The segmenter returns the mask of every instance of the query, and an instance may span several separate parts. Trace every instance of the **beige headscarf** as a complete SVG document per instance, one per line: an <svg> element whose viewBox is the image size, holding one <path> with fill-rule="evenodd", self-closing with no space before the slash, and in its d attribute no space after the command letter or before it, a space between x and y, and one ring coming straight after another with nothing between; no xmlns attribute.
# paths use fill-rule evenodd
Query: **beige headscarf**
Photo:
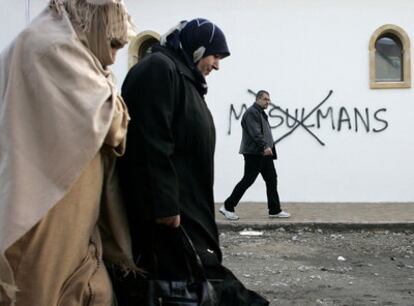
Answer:
<svg viewBox="0 0 414 306"><path fill-rule="evenodd" d="M62 7L68 12L74 27L80 37L86 45L100 61L104 67L114 63L111 53L111 41L115 40L122 45L126 44L128 40L128 35L134 27L131 19L127 12L124 4L122 0L51 0L50 6L58 11L59 14L62 14Z"/></svg>
<svg viewBox="0 0 414 306"><path fill-rule="evenodd" d="M106 66L112 63L109 46L111 39L126 41L128 29L126 23L128 19L123 3L119 0L52 0L50 4L0 55L0 305L9 305L14 298L16 290L13 274L5 257L5 250L31 229L67 192L86 166L96 155L101 148L113 117L117 92ZM98 37L103 29L101 38L93 39L94 35Z"/></svg>

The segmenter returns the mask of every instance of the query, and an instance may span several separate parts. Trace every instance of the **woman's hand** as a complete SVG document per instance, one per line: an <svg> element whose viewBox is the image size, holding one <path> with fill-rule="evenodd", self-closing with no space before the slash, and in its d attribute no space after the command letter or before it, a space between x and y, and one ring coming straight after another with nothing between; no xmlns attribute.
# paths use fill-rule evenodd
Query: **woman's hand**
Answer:
<svg viewBox="0 0 414 306"><path fill-rule="evenodd" d="M158 224L164 225L170 227L176 228L179 227L180 223L180 215L176 215L176 216L165 217L156 219L155 222Z"/></svg>

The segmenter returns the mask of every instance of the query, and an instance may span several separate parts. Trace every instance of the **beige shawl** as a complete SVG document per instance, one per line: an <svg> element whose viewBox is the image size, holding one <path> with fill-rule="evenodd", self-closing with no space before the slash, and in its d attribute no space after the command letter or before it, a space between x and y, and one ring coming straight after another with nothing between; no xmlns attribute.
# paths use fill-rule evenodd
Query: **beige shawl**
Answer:
<svg viewBox="0 0 414 306"><path fill-rule="evenodd" d="M12 273L5 257L5 250L32 228L66 193L85 167L99 151L110 126L115 107L116 89L109 77L109 71L105 69L96 55L81 42L65 9L55 10L52 5L46 9L17 37L13 43L0 54L0 304L13 298L16 290Z"/></svg>

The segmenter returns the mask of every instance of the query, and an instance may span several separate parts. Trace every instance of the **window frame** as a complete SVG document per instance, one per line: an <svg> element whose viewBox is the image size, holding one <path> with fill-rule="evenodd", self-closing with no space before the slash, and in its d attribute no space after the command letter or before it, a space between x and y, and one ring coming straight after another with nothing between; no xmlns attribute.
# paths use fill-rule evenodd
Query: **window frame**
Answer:
<svg viewBox="0 0 414 306"><path fill-rule="evenodd" d="M411 63L410 56L411 54L409 37L403 29L395 25L387 24L380 27L375 31L371 37L369 45L369 65L370 89L380 89L403 88L411 88ZM387 34L391 34L397 37L400 41L402 45L402 58L403 80L399 82L398 81L378 82L376 79L376 44L377 40Z"/></svg>
<svg viewBox="0 0 414 306"><path fill-rule="evenodd" d="M148 30L139 33L131 39L130 44L128 50L128 70L140 60L139 55L138 53L142 45L142 44L151 39L155 39L159 41L160 39L160 34L154 31Z"/></svg>

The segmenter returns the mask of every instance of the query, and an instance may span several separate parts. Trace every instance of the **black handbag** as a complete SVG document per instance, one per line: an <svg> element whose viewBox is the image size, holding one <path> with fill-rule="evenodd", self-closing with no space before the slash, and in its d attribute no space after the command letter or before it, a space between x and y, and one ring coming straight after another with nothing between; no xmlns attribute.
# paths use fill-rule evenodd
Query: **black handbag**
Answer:
<svg viewBox="0 0 414 306"><path fill-rule="evenodd" d="M137 302L140 301L139 305L152 306L217 306L218 303L214 289L206 277L200 257L198 255L190 238L182 226L180 226L180 230L185 254L185 258L190 274L190 279L186 280L169 280L157 279L157 273L154 274L155 279L142 279L137 281L136 284L139 288L139 293L136 297ZM154 264L157 262L155 257ZM157 271L157 266L154 270Z"/></svg>

